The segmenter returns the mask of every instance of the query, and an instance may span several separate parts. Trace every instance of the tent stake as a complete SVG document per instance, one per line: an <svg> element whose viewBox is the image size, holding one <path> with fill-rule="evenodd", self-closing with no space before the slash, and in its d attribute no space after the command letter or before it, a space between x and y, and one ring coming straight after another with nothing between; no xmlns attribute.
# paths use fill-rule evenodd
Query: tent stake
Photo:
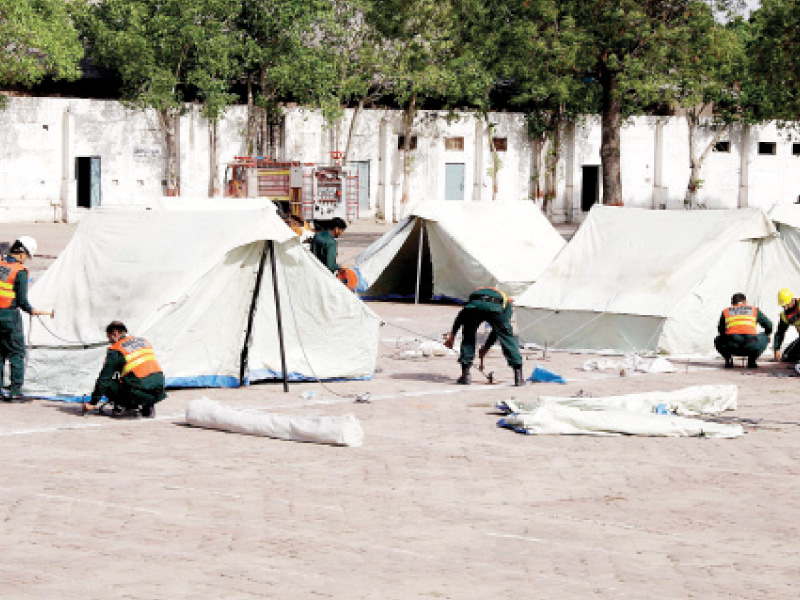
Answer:
<svg viewBox="0 0 800 600"><path fill-rule="evenodd" d="M425 227L424 219L420 219L420 233L418 253L417 268L415 292L415 304L419 304L419 294L421 274L421 268L423 248L423 242Z"/></svg>

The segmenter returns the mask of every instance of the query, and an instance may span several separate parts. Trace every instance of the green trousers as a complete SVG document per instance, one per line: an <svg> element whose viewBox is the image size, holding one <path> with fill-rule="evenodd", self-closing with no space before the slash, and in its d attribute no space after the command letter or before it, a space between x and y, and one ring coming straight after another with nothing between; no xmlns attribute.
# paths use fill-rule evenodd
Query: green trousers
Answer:
<svg viewBox="0 0 800 600"><path fill-rule="evenodd" d="M156 403L162 400L165 396L163 388L148 390L139 388L135 388L118 379L113 379L105 388L103 393L110 403L123 408L132 410L144 407L151 407Z"/></svg>
<svg viewBox="0 0 800 600"><path fill-rule="evenodd" d="M464 365L470 365L474 362L477 332L482 322L487 322L496 334L504 355L510 367L519 367L523 364L517 341L513 334L513 330L510 323L504 313L474 308L463 308L461 317L463 325L459 362Z"/></svg>
<svg viewBox="0 0 800 600"><path fill-rule="evenodd" d="M769 344L770 336L762 333L755 335L746 335L742 334L722 335L716 337L714 343L717 350L725 359L735 356L739 356L757 359L765 350Z"/></svg>
<svg viewBox="0 0 800 600"><path fill-rule="evenodd" d="M3 379L5 364L8 360L10 368L10 395L17 395L21 393L21 389L24 382L25 356L25 341L21 313L15 309L0 309L0 388L4 383Z"/></svg>

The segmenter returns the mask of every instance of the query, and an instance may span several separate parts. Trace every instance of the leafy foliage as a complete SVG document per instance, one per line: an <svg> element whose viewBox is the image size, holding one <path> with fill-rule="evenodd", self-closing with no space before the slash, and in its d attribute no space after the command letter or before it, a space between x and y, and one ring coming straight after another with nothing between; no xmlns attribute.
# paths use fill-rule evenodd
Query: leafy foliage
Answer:
<svg viewBox="0 0 800 600"><path fill-rule="evenodd" d="M11 85L29 85L37 83L47 76L59 79L76 79L80 73L78 63L84 54L78 34L71 21L64 0L0 0L0 87ZM0 107L5 98L0 95Z"/></svg>

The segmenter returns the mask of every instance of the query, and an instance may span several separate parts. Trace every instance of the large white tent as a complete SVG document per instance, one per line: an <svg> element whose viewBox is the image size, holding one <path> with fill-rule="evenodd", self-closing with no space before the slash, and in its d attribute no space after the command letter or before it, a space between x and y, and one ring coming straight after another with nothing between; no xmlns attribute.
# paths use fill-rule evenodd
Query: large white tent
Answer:
<svg viewBox="0 0 800 600"><path fill-rule="evenodd" d="M421 299L444 298L466 300L471 292L480 287L496 287L515 297L531 285L565 245L565 241L533 202L463 203L428 202L418 206L395 227L363 251L356 259L356 265L369 286L363 296L373 298L396 298L417 296Z"/></svg>
<svg viewBox="0 0 800 600"><path fill-rule="evenodd" d="M123 320L131 333L147 338L153 345L170 387L200 386L233 387L245 382L283 378L270 248L274 248L275 267L288 379L321 378L362 378L372 376L377 355L379 319L361 300L350 292L302 246L298 238L276 215L274 205L244 201L234 203L167 201L153 209L95 209L80 224L65 250L32 288L30 298L33 306L56 310L55 317L32 320L26 389L66 394L90 393L107 349L103 328L112 320Z"/></svg>
<svg viewBox="0 0 800 600"><path fill-rule="evenodd" d="M663 351L674 354L712 354L720 313L728 304L733 293L742 292L775 322L780 310L777 304L777 290L784 286L800 288L800 264L789 253L766 214L759 209L688 211L657 211L617 207L595 206L572 240L543 275L517 302L517 330L520 340L556 348L630 351Z"/></svg>
<svg viewBox="0 0 800 600"><path fill-rule="evenodd" d="M784 204L773 206L769 213L769 217L773 221L779 232L787 248L798 261L800 261L800 205L796 204Z"/></svg>

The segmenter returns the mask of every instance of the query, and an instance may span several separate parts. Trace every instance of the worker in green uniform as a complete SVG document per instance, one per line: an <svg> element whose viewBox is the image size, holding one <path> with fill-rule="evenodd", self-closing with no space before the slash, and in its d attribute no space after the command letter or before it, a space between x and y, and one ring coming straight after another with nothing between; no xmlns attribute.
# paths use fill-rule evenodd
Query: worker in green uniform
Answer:
<svg viewBox="0 0 800 600"><path fill-rule="evenodd" d="M800 338L793 341L781 355L780 351L786 332L792 325L800 331L800 303L799 299L794 297L792 293L789 289L784 288L779 291L778 296L778 302L782 309L773 342L774 356L775 361L790 362L796 362L800 361Z"/></svg>
<svg viewBox="0 0 800 600"><path fill-rule="evenodd" d="M719 334L714 341L715 347L725 360L725 368L733 368L732 356L744 356L748 358L747 368L757 368L756 360L767 348L772 330L772 323L758 307L747 305L745 293L735 293L731 299L731 306L722 311L718 325ZM764 328L764 333L758 333L757 324Z"/></svg>
<svg viewBox="0 0 800 600"><path fill-rule="evenodd" d="M332 273L336 273L340 267L337 262L337 245L336 238L340 237L347 227L346 221L338 217L336 217L325 224L317 234L312 239L310 245L310 250Z"/></svg>
<svg viewBox="0 0 800 600"><path fill-rule="evenodd" d="M86 414L95 408L104 395L113 406L112 416L128 416L139 412L144 418L153 418L155 414L155 404L166 397L164 376L151 345L143 338L129 335L124 324L115 320L106 327L106 335L111 345L107 352L104 364L97 380L89 402L84 404L83 409Z"/></svg>
<svg viewBox="0 0 800 600"><path fill-rule="evenodd" d="M482 322L487 322L492 329L484 344L479 351L481 362L489 350L498 339L507 362L513 368L516 387L525 384L522 372L522 360L510 321L513 311L511 304L506 294L492 288L481 288L470 294L467 304L458 314L444 344L447 348L452 348L459 329L463 327L459 361L463 372L457 382L464 385L470 384L470 369L474 360L477 331Z"/></svg>
<svg viewBox="0 0 800 600"><path fill-rule="evenodd" d="M34 237L22 236L10 246L8 255L0 259L0 390L2 390L5 362L9 361L10 379L9 395L3 395L3 402L22 401L28 400L20 393L24 381L25 357L25 339L20 309L32 315L48 315L53 316L53 312L40 311L33 309L28 300L28 271L24 264L36 253L37 245Z"/></svg>

